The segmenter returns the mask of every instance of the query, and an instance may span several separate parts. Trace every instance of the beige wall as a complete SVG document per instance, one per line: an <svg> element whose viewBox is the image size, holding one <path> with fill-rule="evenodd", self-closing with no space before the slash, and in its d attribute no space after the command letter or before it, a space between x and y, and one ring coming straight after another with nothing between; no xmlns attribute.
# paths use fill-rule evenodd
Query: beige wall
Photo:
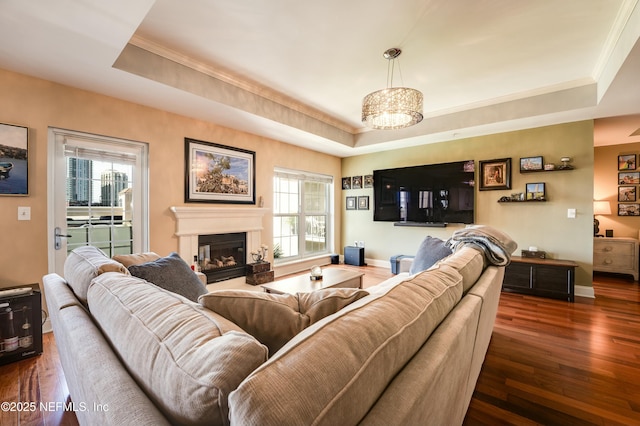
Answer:
<svg viewBox="0 0 640 426"><path fill-rule="evenodd" d="M638 155L640 152L640 143L629 143L631 144L615 145L595 148L594 169L594 200L609 200L612 214L608 216L598 216L600 233L604 235L607 229L612 229L615 237L625 237L638 238L640 227L640 217L620 216L617 215L618 207L618 170L617 163L618 155L634 154ZM637 193L637 202L640 203L640 193Z"/></svg>
<svg viewBox="0 0 640 426"><path fill-rule="evenodd" d="M580 264L576 276L576 285L591 286L592 266L592 232L593 164L594 158L592 121L579 122L453 141L379 153L345 158L342 163L342 176L349 176L371 174L373 170L424 164L431 164L473 159L478 170L478 161L505 158L512 158L512 190L476 191L475 222L494 226L508 233L518 244L517 254L531 246L545 251L553 258L574 260ZM354 241L365 241L365 258L387 262L391 256L401 254L414 254L422 239L428 235L445 239L463 225L450 225L446 228L396 227L390 222L373 222L373 189L342 190L343 220L342 245L352 245ZM560 163L561 156L571 156L576 170L520 174L519 169L519 158L542 155L546 162ZM500 197L517 192L525 192L525 183L546 182L548 203L496 203ZM369 195L371 209L367 211L359 210L344 210L345 196ZM566 218L568 208L577 208L577 219Z"/></svg>
<svg viewBox="0 0 640 426"><path fill-rule="evenodd" d="M340 159L332 156L166 112L6 71L0 69L0 122L29 126L29 197L0 197L0 233L2 240L0 251L0 287L40 282L43 275L47 273L47 130L49 126L145 142L149 144L150 188L150 249L164 255L177 250L177 238L173 236L176 222L168 207L184 205L184 138L188 137L256 151L256 195L264 198L266 208L272 208L272 172L275 166L333 175L340 183ZM31 206L31 221L17 221L17 206ZM271 215L264 219L263 241L272 241ZM337 213L334 241L339 242L340 217ZM341 193L337 192L335 203L339 207Z"/></svg>

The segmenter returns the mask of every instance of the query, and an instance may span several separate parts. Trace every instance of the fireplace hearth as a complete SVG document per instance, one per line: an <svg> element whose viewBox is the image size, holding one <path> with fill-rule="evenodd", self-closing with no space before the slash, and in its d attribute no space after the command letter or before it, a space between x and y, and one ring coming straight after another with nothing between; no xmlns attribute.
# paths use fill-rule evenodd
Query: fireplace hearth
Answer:
<svg viewBox="0 0 640 426"><path fill-rule="evenodd" d="M202 273L206 275L208 284L239 277L246 276L246 232L238 232L234 233L198 235L198 259Z"/></svg>

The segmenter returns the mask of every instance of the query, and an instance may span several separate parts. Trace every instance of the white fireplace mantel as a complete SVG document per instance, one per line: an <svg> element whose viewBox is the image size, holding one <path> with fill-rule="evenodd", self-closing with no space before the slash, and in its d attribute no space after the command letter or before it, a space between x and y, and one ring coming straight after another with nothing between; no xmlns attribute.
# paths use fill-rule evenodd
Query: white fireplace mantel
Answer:
<svg viewBox="0 0 640 426"><path fill-rule="evenodd" d="M247 257L250 252L259 248L261 244L261 235L263 228L263 218L269 210L265 208L250 207L246 208L200 206L196 207L188 206L173 206L169 208L176 217L176 230L175 234L179 239L178 253L186 262L191 263L198 252L198 236L205 234L217 234L237 232L247 232ZM246 258L247 263L251 262L251 258Z"/></svg>

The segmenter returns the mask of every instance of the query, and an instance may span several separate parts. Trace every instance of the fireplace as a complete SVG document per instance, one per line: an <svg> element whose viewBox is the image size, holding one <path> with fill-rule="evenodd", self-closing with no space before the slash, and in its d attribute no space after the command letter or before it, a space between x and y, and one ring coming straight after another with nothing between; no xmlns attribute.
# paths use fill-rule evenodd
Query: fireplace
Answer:
<svg viewBox="0 0 640 426"><path fill-rule="evenodd" d="M198 235L198 260L201 268L201 272L206 275L208 284L239 277L246 276L246 232L237 232L235 233L214 234Z"/></svg>
<svg viewBox="0 0 640 426"><path fill-rule="evenodd" d="M246 233L245 252L244 257L239 256L245 265L252 262L250 252L259 248L262 243L263 219L269 209L256 207L225 207L203 206L174 206L169 209L174 214L176 221L175 235L178 240L178 252L183 259L191 265L195 256L199 256L199 236L209 234ZM243 270L243 276L227 280L232 282L245 283L246 279Z"/></svg>

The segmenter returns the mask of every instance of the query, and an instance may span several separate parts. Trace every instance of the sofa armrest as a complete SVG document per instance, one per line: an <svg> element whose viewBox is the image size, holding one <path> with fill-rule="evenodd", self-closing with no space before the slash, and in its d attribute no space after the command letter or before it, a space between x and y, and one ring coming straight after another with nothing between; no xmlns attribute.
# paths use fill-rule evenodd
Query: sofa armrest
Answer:
<svg viewBox="0 0 640 426"><path fill-rule="evenodd" d="M200 272L196 272L197 277L201 280L200 281L205 285L206 288L207 282L207 277L204 273Z"/></svg>

